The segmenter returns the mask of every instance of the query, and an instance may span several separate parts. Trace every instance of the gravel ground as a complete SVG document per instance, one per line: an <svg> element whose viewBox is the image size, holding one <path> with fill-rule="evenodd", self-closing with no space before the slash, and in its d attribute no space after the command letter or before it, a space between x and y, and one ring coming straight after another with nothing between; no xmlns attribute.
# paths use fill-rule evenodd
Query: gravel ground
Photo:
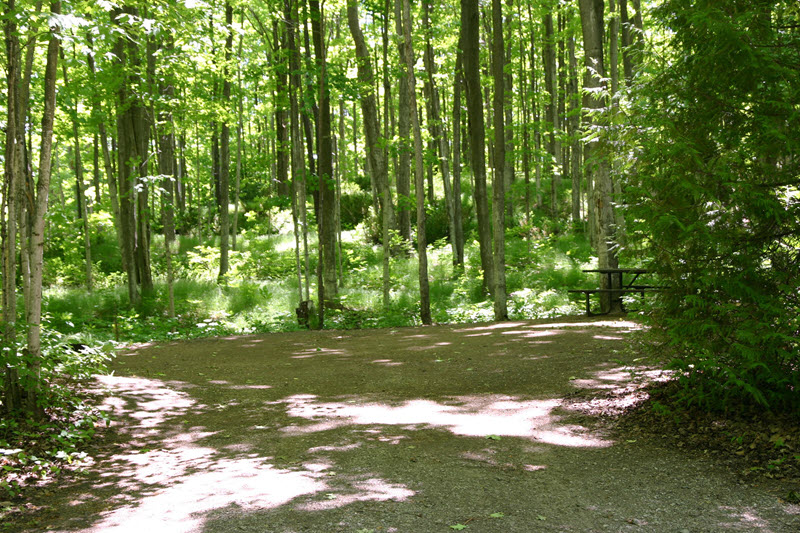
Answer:
<svg viewBox="0 0 800 533"><path fill-rule="evenodd" d="M800 490L789 481L739 477L719 455L677 447L673 441L651 432L619 430L619 414L645 398L644 384L665 377L659 370L642 366L626 348L626 340L640 326L625 320L571 318L566 320L352 331L303 332L142 346L119 355L114 364L115 375L99 377L97 387L116 420L99 440L93 466L27 493L28 501L0 527L0 531L169 532L293 532L522 532L555 531L716 532L723 531L800 532L800 506L781 499L791 490Z"/></svg>

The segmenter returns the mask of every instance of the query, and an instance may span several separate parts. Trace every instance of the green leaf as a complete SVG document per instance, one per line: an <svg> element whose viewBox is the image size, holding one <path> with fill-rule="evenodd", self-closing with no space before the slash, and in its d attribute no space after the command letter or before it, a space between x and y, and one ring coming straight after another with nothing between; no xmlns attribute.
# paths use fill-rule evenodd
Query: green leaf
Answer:
<svg viewBox="0 0 800 533"><path fill-rule="evenodd" d="M490 518L502 518L505 516L504 513L500 512L496 512L491 514L490 513Z"/></svg>
<svg viewBox="0 0 800 533"><path fill-rule="evenodd" d="M544 521L546 520L546 517L542 515L537 515L536 518L537 520Z"/></svg>
<svg viewBox="0 0 800 533"><path fill-rule="evenodd" d="M485 438L492 440L501 440L501 437L496 435L489 435Z"/></svg>
<svg viewBox="0 0 800 533"><path fill-rule="evenodd" d="M448 526L452 529L457 530L463 530L467 528L467 526L463 524L454 524L456 525L452 525Z"/></svg>

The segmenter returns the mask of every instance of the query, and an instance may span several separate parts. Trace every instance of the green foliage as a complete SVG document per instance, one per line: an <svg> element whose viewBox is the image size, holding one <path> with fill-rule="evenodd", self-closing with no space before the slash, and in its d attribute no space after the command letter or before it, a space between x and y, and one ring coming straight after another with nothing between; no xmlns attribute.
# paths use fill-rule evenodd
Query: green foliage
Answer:
<svg viewBox="0 0 800 533"><path fill-rule="evenodd" d="M800 408L800 242L797 154L800 140L790 123L797 121L800 96L800 71L790 66L800 52L799 14L789 1L765 2L669 0L656 11L663 24L671 29L675 58L642 87L642 98L636 111L644 119L636 131L648 131L638 155L637 179L629 184L627 199L653 261L663 282L672 288L664 293L653 318L679 355L672 365L680 372L685 402L713 409L725 409L735 401L757 404L778 410Z"/></svg>
<svg viewBox="0 0 800 533"><path fill-rule="evenodd" d="M359 189L355 191L345 194L344 192L340 197L341 223L343 229L348 230L354 229L368 217L371 213L370 208L372 204L371 195L367 192Z"/></svg>

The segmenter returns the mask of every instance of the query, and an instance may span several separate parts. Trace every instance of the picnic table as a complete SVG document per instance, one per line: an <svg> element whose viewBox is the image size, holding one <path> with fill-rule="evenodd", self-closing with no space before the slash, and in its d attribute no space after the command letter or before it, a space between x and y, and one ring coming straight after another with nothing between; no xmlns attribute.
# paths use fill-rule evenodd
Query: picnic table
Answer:
<svg viewBox="0 0 800 533"><path fill-rule="evenodd" d="M590 306L591 295L596 294L609 294L612 300L610 308L614 308L613 302L619 302L619 308L624 309L621 299L623 294L639 293L643 297L647 291L663 290L663 287L647 284L635 284L640 275L652 273L653 271L649 269L639 268L599 268L597 269L587 269L582 271L588 273L598 273L601 277L605 276L607 280L605 287L586 289L572 289L567 292L574 293L581 293L585 295L586 308L587 316L591 316L604 313L592 313Z"/></svg>

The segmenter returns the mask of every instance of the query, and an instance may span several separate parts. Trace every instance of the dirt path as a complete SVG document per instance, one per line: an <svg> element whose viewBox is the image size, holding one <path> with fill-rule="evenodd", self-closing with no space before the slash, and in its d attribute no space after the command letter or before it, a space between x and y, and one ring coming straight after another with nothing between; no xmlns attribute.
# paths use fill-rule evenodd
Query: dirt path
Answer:
<svg viewBox="0 0 800 533"><path fill-rule="evenodd" d="M636 366L624 349L625 339L637 326L629 321L576 320L337 332L307 332L170 344L129 350L115 361L115 376L101 378L117 420L91 471L42 490L34 499L35 511L6 526L8 531L201 532L277 532L421 533L454 531L460 525L471 532L601 531L727 531L800 532L800 506L783 503L768 487L745 485L709 459L666 447L658 442L615 435L596 411L617 409L636 399L640 381L655 374Z"/></svg>

